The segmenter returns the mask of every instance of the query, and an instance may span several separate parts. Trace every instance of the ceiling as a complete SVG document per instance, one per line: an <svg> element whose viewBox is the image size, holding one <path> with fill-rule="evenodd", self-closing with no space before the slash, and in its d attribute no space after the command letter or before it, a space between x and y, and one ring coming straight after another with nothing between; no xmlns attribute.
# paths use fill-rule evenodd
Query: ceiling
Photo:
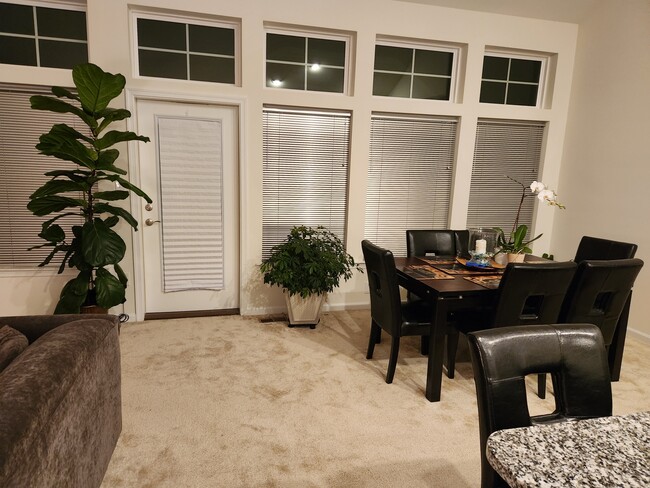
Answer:
<svg viewBox="0 0 650 488"><path fill-rule="evenodd" d="M598 5L608 0L397 0L407 2L492 13L574 23L579 23L586 19L592 10Z"/></svg>

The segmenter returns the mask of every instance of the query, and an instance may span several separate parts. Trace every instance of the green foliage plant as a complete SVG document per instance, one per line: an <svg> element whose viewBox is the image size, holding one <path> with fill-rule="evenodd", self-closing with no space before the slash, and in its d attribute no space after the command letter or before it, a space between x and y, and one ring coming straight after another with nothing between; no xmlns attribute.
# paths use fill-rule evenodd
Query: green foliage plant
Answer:
<svg viewBox="0 0 650 488"><path fill-rule="evenodd" d="M114 164L120 153L113 145L129 141L149 142L149 138L127 131L107 130L112 123L131 117L129 110L109 108L108 104L122 93L126 81L123 75L105 72L93 63L75 65L72 71L75 93L59 86L50 89L55 97L37 95L30 98L31 109L74 114L87 126L88 131L84 134L65 124L54 124L48 133L42 134L36 147L41 153L61 160L62 167L45 173L51 178L31 195L27 208L37 216L56 215L43 223L39 236L47 242L35 247L52 247L51 252L39 266L46 266L59 252L64 254L57 272L62 273L66 267L78 269L78 276L65 283L54 313L79 313L83 305L95 305L107 309L125 302L126 276L119 264L125 255L126 243L113 229L122 219L137 231L137 222L128 211L110 203L127 199L132 192L150 202L150 198L140 189L124 178L127 172ZM81 215L84 223L65 230L56 221L66 215ZM102 190L96 185L101 182L107 182L117 185L118 189Z"/></svg>
<svg viewBox="0 0 650 488"><path fill-rule="evenodd" d="M261 263L260 270L264 276L264 283L281 286L290 296L298 294L303 298L330 292L339 285L341 278L346 281L351 278L354 269L361 270L355 263L353 257L346 252L342 242L335 234L322 226L315 227L297 226L292 229L284 242L273 247L270 256Z"/></svg>

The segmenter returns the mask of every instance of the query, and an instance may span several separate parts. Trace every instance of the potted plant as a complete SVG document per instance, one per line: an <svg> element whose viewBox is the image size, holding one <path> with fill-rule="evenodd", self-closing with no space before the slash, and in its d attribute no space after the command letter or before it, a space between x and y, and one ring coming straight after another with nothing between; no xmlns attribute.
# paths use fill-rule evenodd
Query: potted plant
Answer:
<svg viewBox="0 0 650 488"><path fill-rule="evenodd" d="M539 234L533 238L525 240L529 228L525 225L519 225L519 218L523 203L526 197L535 196L540 200L552 206L556 206L561 209L565 209L565 206L559 203L555 192L548 189L545 184L541 182L533 181L528 187L519 181L506 175L506 177L520 185L522 188L522 193L512 230L507 235L503 229L498 227L494 228L497 233L497 246L499 249L496 254L504 254L508 256L507 262L522 262L524 259L524 254L533 252L528 245L539 238L544 234ZM529 188L531 193L526 193Z"/></svg>
<svg viewBox="0 0 650 488"><path fill-rule="evenodd" d="M287 304L290 325L308 325L313 329L320 319L320 311L326 294L339 285L341 278L346 281L351 278L353 269L361 270L355 263L353 257L348 254L338 236L322 226L315 227L298 226L293 228L285 241L273 247L270 256L262 262L260 270L264 277L264 283L282 287Z"/></svg>
<svg viewBox="0 0 650 488"><path fill-rule="evenodd" d="M93 63L76 65L71 71L76 93L60 87L52 87L53 96L32 96L30 100L32 109L74 114L88 127L82 133L65 124L55 124L48 133L41 135L36 148L43 154L58 158L63 165L45 174L52 178L31 195L27 208L37 216L56 215L43 223L39 236L47 242L37 247L52 247L51 252L39 266L46 266L59 252L64 254L57 272L62 273L66 267L78 269L78 274L63 287L54 313L79 313L83 307L98 306L101 312L124 302L127 277L119 264L125 255L126 243L113 229L122 219L137 231L137 222L128 211L110 203L128 198L131 191L148 202L152 201L144 192L125 179L126 171L114 165L120 153L113 145L128 141L140 141L149 142L149 138L128 131L108 130L112 123L126 119L131 115L128 110L109 108L107 104L122 93L125 85L125 76L105 72ZM56 222L65 215L81 215L84 223L65 230ZM99 184L113 183L117 189L104 189Z"/></svg>

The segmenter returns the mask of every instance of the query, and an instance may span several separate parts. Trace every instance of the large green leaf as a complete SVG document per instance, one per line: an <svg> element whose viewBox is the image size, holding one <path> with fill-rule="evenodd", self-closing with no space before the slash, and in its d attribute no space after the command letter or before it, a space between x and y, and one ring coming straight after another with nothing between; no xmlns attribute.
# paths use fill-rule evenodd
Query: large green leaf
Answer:
<svg viewBox="0 0 650 488"><path fill-rule="evenodd" d="M103 268L99 268L96 272L95 284L95 288L97 304L98 305L107 309L125 302L126 301L125 292L125 285L120 282L120 280L113 275L107 270Z"/></svg>
<svg viewBox="0 0 650 488"><path fill-rule="evenodd" d="M151 140L148 137L135 134L134 132L126 131L118 131L112 130L107 133L101 138L96 141L95 146L98 150L105 149L119 142L125 142L130 141L137 140L145 142L149 142Z"/></svg>
<svg viewBox="0 0 650 488"><path fill-rule="evenodd" d="M109 213L116 216L124 218L128 224L132 226L136 231L137 229L138 223L132 215L126 210L122 208L109 205L105 203L98 203L94 205L94 209L95 213Z"/></svg>
<svg viewBox="0 0 650 488"><path fill-rule="evenodd" d="M86 136L75 129L65 124L54 124L50 130L50 134L54 134L59 135L70 138L77 139L81 139L89 143L89 144L93 144L94 140L90 137Z"/></svg>
<svg viewBox="0 0 650 488"><path fill-rule="evenodd" d="M106 149L108 150L101 151L98 158L96 162L96 167L98 170L107 171L124 175L128 173L124 170L117 167L113 164L116 160L119 155L119 151L116 149Z"/></svg>
<svg viewBox="0 0 650 488"><path fill-rule="evenodd" d="M82 119L87 125L93 129L97 127L97 121L91 116L76 106L64 101L55 98L39 95L30 96L31 109L50 111L60 113L71 113Z"/></svg>
<svg viewBox="0 0 650 488"><path fill-rule="evenodd" d="M128 282L128 279L125 273L119 264L116 264L113 266L116 273L120 282L121 282L124 287L126 287Z"/></svg>
<svg viewBox="0 0 650 488"><path fill-rule="evenodd" d="M75 100L79 101L79 97L65 88L56 86L53 86L51 89L52 93L59 98L64 97Z"/></svg>
<svg viewBox="0 0 650 488"><path fill-rule="evenodd" d="M96 134L99 134L107 127L113 122L125 119L131 116L131 112L125 109L119 109L107 108L99 112L95 115L100 119L103 118L103 119L96 131Z"/></svg>
<svg viewBox="0 0 650 488"><path fill-rule="evenodd" d="M117 175L107 175L106 179L119 182L121 186L135 193L139 196L145 199L148 203L152 203L152 199L143 191L139 188L123 178Z"/></svg>
<svg viewBox="0 0 650 488"><path fill-rule="evenodd" d="M47 241L55 243L65 241L65 233L61 226L56 224L41 228L43 229L38 235L43 239Z"/></svg>
<svg viewBox="0 0 650 488"><path fill-rule="evenodd" d="M81 271L75 278L66 283L61 292L59 302L58 302L54 312L55 314L76 313L80 313L80 308L86 299L88 293L90 281L90 271Z"/></svg>
<svg viewBox="0 0 650 488"><path fill-rule="evenodd" d="M44 173L46 176L50 176L55 178L63 176L68 178L73 181L84 181L87 177L91 175L91 171L78 169L73 170L55 170Z"/></svg>
<svg viewBox="0 0 650 488"><path fill-rule="evenodd" d="M74 66L72 74L74 83L77 89L82 106L85 111L95 114L102 111L107 108L108 104L122 92L126 81L124 76L120 74L112 74L104 71L99 67L91 63L87 63Z"/></svg>
<svg viewBox="0 0 650 488"><path fill-rule="evenodd" d="M111 201L123 200L129 197L129 192L122 190L113 190L111 191L97 192L94 194L94 198L99 199Z"/></svg>
<svg viewBox="0 0 650 488"><path fill-rule="evenodd" d="M122 238L114 231L101 219L95 218L92 222L88 222L83 226L82 247L83 258L91 265L98 267L118 263L123 259L126 249L126 245Z"/></svg>
<svg viewBox="0 0 650 488"><path fill-rule="evenodd" d="M50 180L30 195L30 199L38 198L46 196L74 191L87 191L89 185L78 182L66 180Z"/></svg>
<svg viewBox="0 0 650 488"><path fill-rule="evenodd" d="M93 169L95 168L95 162L97 155L94 150L87 147L77 140L54 133L40 135L40 143L36 145L37 149L46 155L51 155L64 160L71 161L77 164Z"/></svg>
<svg viewBox="0 0 650 488"><path fill-rule="evenodd" d="M58 212L67 208L76 207L84 207L87 205L85 201L61 196L48 196L46 197L38 198L31 200L26 207L33 213L38 216L43 216L54 212Z"/></svg>

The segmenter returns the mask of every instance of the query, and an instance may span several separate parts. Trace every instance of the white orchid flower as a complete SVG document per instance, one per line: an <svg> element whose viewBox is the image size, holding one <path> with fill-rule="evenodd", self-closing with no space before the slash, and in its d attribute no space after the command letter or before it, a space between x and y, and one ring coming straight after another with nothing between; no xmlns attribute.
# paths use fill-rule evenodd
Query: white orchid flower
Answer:
<svg viewBox="0 0 650 488"><path fill-rule="evenodd" d="M537 196L538 199L551 205L555 204L557 197L557 196L554 191L546 189L540 190Z"/></svg>
<svg viewBox="0 0 650 488"><path fill-rule="evenodd" d="M543 182L533 181L530 186L530 188L533 193L537 193L546 190L546 186Z"/></svg>

